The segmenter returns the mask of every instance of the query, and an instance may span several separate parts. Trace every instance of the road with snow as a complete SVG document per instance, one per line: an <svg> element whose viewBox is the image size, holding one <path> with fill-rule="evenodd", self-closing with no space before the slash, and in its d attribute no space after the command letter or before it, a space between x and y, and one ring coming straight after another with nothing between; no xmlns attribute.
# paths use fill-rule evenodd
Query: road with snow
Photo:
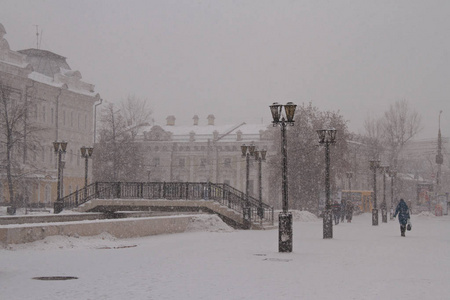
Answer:
<svg viewBox="0 0 450 300"><path fill-rule="evenodd" d="M50 237L42 241L0 249L0 298L9 300L38 299L249 299L450 299L450 216L436 217L426 214L414 215L412 219L413 229L401 238L397 220L372 227L370 213L354 217L353 222L334 226L334 239L322 240L322 222L307 213L296 212L294 220L294 251L290 253L278 253L278 230L254 231L234 230L225 225L215 216L198 216L187 233L118 240L106 234L89 238L61 237ZM60 281L36 280L32 278L49 276L71 276L79 279Z"/></svg>

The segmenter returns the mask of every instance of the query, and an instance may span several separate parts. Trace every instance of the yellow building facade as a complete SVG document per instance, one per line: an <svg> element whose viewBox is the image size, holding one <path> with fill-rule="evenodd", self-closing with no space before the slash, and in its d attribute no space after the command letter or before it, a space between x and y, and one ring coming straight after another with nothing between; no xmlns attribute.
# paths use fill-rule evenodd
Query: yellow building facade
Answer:
<svg viewBox="0 0 450 300"><path fill-rule="evenodd" d="M46 50L36 49L30 49L15 51L11 50L5 37L6 29L0 23L0 83L9 90L10 99L29 102L26 123L41 128L34 136L39 142L30 149L20 149L19 143L13 154L21 156L14 158L21 164L15 171L14 178L19 180L15 180L16 205L41 206L51 206L57 198L57 166L58 156L54 153L53 141L68 141L67 150L62 158L64 167L63 172L62 195L66 195L84 187L85 167L84 160L81 156L80 151L81 146L89 146L93 145L94 119L94 104L100 100L100 95L94 91L94 85L84 82L80 72L72 70L64 57ZM7 206L10 202L5 169L3 165L0 169L0 203ZM5 151L0 151L0 155L4 156ZM3 162L6 157L0 157Z"/></svg>

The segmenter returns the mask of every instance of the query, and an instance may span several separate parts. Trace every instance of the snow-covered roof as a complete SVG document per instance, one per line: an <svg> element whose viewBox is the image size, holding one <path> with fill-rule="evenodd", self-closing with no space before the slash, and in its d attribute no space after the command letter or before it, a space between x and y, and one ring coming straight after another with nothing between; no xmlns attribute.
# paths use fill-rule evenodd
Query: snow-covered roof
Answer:
<svg viewBox="0 0 450 300"><path fill-rule="evenodd" d="M151 132L154 127L158 127L171 134L171 141L189 141L192 134L195 136L195 141L207 141L208 139L212 141L216 138L220 139L220 141L236 141L238 132L240 132L242 141L259 140L260 138L261 131L266 131L270 125L264 124L250 124L240 123L242 124L214 125L206 125L202 126L198 125L182 126L175 126L167 125L163 126L148 126L143 128L144 134L147 132Z"/></svg>
<svg viewBox="0 0 450 300"><path fill-rule="evenodd" d="M46 50L36 49L27 49L16 51L25 55L28 62L32 65L33 69L37 72L45 75L52 78L56 74L61 72L61 68L68 70L71 70L70 66L66 63L66 58L52 52Z"/></svg>

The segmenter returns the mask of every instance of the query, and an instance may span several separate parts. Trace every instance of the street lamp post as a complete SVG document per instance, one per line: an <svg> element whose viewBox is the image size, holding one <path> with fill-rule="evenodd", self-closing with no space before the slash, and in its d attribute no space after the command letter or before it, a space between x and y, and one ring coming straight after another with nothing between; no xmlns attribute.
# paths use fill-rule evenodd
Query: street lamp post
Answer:
<svg viewBox="0 0 450 300"><path fill-rule="evenodd" d="M63 141L57 142L59 141L55 141L54 143L53 141L54 151L57 155L58 153L58 162L57 167L58 171L57 190L57 199L55 203L54 204L54 213L56 214L60 213L63 209L64 208L64 204L61 198L61 191L62 173L63 165L62 158L62 154L66 153L67 146L67 142Z"/></svg>
<svg viewBox="0 0 450 300"><path fill-rule="evenodd" d="M378 216L377 201L377 197L376 178L376 172L377 170L380 166L380 160L371 160L370 163L370 168L373 172L373 197L374 201L372 212L372 224L373 226L377 226L378 224Z"/></svg>
<svg viewBox="0 0 450 300"><path fill-rule="evenodd" d="M325 145L325 156L326 166L325 181L326 201L325 210L323 214L323 239L329 239L333 238L332 221L332 213L330 197L330 164L329 145L336 142L336 129L322 129L317 131L319 138L319 143Z"/></svg>
<svg viewBox="0 0 450 300"><path fill-rule="evenodd" d="M264 212L262 204L262 162L265 161L267 150L263 149L261 150L256 150L255 153L255 158L258 162L258 173L259 193L259 199L258 216L260 217L260 221L262 224L262 220L264 216Z"/></svg>
<svg viewBox="0 0 450 300"><path fill-rule="evenodd" d="M353 174L352 172L347 172L346 175L348 179L349 192L350 190L351 192L351 181Z"/></svg>
<svg viewBox="0 0 450 300"><path fill-rule="evenodd" d="M383 201L381 205L382 217L382 223L387 223L387 212L386 193L386 173L389 173L389 166L381 166L380 168L383 174Z"/></svg>
<svg viewBox="0 0 450 300"><path fill-rule="evenodd" d="M351 180L353 176L353 172L346 172L346 175L348 179L348 184L349 188L348 197L347 201L353 202L352 201L352 197L351 184ZM342 214L341 220L343 223L345 212L346 211L340 213ZM344 202L344 210L346 209L347 205L348 204Z"/></svg>
<svg viewBox="0 0 450 300"><path fill-rule="evenodd" d="M292 214L288 210L288 193L287 170L287 154L286 131L286 126L289 125L294 126L294 118L296 105L291 102L289 102L284 106L285 116L282 115L283 106L275 102L270 108L273 119L273 126L277 126L280 125L281 129L281 139L282 161L282 211L279 215L279 252L292 252L293 245L292 240Z"/></svg>
<svg viewBox="0 0 450 300"><path fill-rule="evenodd" d="M93 152L93 148L91 147L87 147L83 146L80 150L81 150L81 157L85 159L85 177L84 196L85 200L87 198L87 194L88 176L88 159L92 156Z"/></svg>
<svg viewBox="0 0 450 300"><path fill-rule="evenodd" d="M245 201L245 205L243 211L244 219L248 226L250 225L249 223L251 219L251 210L249 200L249 182L250 160L250 156L254 156L255 148L255 147L252 142L251 146L247 146L244 144L241 146L242 156L246 158L246 186Z"/></svg>
<svg viewBox="0 0 450 300"><path fill-rule="evenodd" d="M391 179L391 204L390 217L391 221L393 218L393 213L392 215L393 210L394 200L394 179L397 174L397 171L395 170L390 170L389 173L389 175Z"/></svg>

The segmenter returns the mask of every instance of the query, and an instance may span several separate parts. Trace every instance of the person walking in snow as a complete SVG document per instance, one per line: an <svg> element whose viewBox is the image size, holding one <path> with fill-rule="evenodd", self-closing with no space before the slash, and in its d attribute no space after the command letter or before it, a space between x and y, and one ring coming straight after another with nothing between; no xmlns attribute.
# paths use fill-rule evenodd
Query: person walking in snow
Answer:
<svg viewBox="0 0 450 300"><path fill-rule="evenodd" d="M409 209L408 205L406 203L403 199L400 199L400 201L396 208L394 215L394 219L397 215L399 216L398 220L399 220L401 235L403 237L405 237L406 226L409 218L410 218Z"/></svg>
<svg viewBox="0 0 450 300"><path fill-rule="evenodd" d="M340 214L341 209L340 204L336 201L334 201L334 203L332 207L333 216L334 216L335 225L339 224Z"/></svg>
<svg viewBox="0 0 450 300"><path fill-rule="evenodd" d="M353 213L353 208L354 210L353 203L351 201L347 201L346 206L346 211L345 211L347 223L350 223L352 219Z"/></svg>
<svg viewBox="0 0 450 300"><path fill-rule="evenodd" d="M346 213L346 202L343 198L341 201L340 214L341 222L344 222L344 220Z"/></svg>

